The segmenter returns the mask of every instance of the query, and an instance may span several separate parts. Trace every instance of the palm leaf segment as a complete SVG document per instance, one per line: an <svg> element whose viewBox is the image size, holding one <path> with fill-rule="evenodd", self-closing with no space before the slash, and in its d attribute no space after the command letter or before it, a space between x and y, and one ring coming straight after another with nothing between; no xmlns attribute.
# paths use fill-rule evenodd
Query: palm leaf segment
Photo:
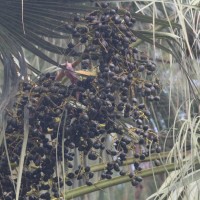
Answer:
<svg viewBox="0 0 200 200"><path fill-rule="evenodd" d="M40 47L51 52L59 54L65 54L65 49L54 45L47 41L43 39L43 36L53 38L58 38L62 39L67 37L67 32L69 34L70 28L67 24L67 20L71 21L74 13L81 12L86 12L89 10L86 8L81 9L77 6L72 6L71 4L60 1L56 2L52 1L38 1L34 0L24 1L19 0L15 1L1 1L0 12L0 34L1 40L7 43L7 50L13 54L14 53L11 47L11 43L19 47L23 47L38 56L55 65L58 65L58 63L45 55L36 47ZM5 41L5 36L8 36L10 41ZM1 42L1 45L5 46L6 45Z"/></svg>
<svg viewBox="0 0 200 200"><path fill-rule="evenodd" d="M68 24L68 21L72 21L75 13L87 13L89 8L80 4L80 1L76 1L79 6L75 5L76 3L71 4L69 1L47 1L43 0L39 1L35 0L29 0L25 1L17 0L2 0L0 3L0 58L4 68L4 76L2 93L1 98L2 104L0 109L3 110L10 98L10 94L14 94L16 91L17 82L22 76L26 77L27 62L25 62L22 48L24 48L37 56L54 65L59 66L58 62L45 55L39 48L58 54L65 54L66 50L47 41L43 38L49 38L66 39L68 34L70 33L71 28Z"/></svg>

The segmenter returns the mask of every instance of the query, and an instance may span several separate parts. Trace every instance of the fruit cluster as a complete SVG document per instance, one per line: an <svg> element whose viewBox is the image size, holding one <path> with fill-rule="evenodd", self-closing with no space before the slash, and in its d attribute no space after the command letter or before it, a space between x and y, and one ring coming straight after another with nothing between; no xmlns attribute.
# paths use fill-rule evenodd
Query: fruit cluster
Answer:
<svg viewBox="0 0 200 200"><path fill-rule="evenodd" d="M83 18L75 17L74 24L70 28L73 37L77 43L69 42L67 50L71 56L76 52L75 48L80 44L85 45L81 53L82 57L81 68L88 71L92 65L96 65L97 76L80 79L74 83L67 86L56 80L52 74L48 73L41 76L37 82L22 81L20 85L15 104L11 110L7 110L7 125L5 133L10 160L13 171L17 170L19 163L24 133L23 123L24 119L24 109L29 109L29 133L20 192L20 198L26 197L30 199L50 199L51 195L57 198L61 195L60 190L64 185L71 186L75 180L83 180L86 185L92 185L93 172L87 161L100 161L102 152L105 152L111 161L107 163L106 169L101 173L101 179L111 179L114 171L122 175L129 175L132 180L132 185L137 186L143 179L135 174L141 170L140 163L152 152L160 153L161 149L157 135L149 128L149 117L148 102L159 102L160 85L155 76L156 65L149 61L137 59L138 49L130 47L136 40L132 28L136 20L129 13L111 8L103 2L97 9ZM0 196L7 200L15 198L14 187L16 183L16 179L12 182L5 149L1 147L0 174ZM132 151L136 160L134 164L135 169L134 173L125 171L121 168L129 153ZM109 134L113 139L111 147L106 146L106 140ZM133 127L129 129L122 120L128 118ZM80 157L81 163L78 167L73 164L76 156Z"/></svg>

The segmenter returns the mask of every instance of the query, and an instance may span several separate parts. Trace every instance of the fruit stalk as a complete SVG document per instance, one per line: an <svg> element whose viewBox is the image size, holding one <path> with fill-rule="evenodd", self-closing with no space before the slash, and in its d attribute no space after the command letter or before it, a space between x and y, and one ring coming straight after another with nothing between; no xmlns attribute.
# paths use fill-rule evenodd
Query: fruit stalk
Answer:
<svg viewBox="0 0 200 200"><path fill-rule="evenodd" d="M69 200L79 196L100 190L120 184L128 182L132 180L127 174L126 176L122 176L116 177L110 180L103 180L93 184L92 186L83 186L75 189L69 190L66 194L66 200ZM152 172L154 172L155 175L160 174L166 172L166 170L169 172L173 171L179 168L173 163L171 164L169 164L156 167L149 169L143 170L140 174L141 177L145 177L152 176Z"/></svg>

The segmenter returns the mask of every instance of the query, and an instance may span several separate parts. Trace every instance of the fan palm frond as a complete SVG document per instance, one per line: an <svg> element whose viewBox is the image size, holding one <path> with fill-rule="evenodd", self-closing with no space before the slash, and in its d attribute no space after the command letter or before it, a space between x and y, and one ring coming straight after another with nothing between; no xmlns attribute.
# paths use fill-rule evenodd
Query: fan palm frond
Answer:
<svg viewBox="0 0 200 200"><path fill-rule="evenodd" d="M8 103L8 96L13 93L14 95L14 86L11 91L11 85L17 86L17 83L22 76L26 77L27 74L26 69L29 67L25 61L23 53L23 47L35 55L54 65L59 66L59 61L53 59L45 54L43 49L56 54L65 54L65 48L54 45L46 40L44 37L62 39L66 39L71 29L68 25L68 21L72 21L74 14L88 12L88 7L80 5L78 6L73 6L69 2L63 1L46 1L44 0L40 1L32 0L26 1L16 0L18 1L9 0L7 1L0 1L0 53L1 61L4 67L4 80L3 93L1 99L3 103L0 107L3 109L5 103ZM18 61L18 67L14 61L13 57ZM20 74L21 77L17 76Z"/></svg>

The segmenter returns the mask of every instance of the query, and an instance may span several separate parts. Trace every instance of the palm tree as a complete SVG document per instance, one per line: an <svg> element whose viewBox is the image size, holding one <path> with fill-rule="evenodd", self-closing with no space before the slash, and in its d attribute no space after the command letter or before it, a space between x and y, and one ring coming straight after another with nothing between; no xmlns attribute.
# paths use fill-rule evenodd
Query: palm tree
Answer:
<svg viewBox="0 0 200 200"><path fill-rule="evenodd" d="M33 66L29 63L24 55L24 49L27 56L27 51L51 64L61 68L62 66L59 57L53 60L49 53L44 53L45 51L55 54L68 56L68 52L65 46L59 46L52 43L51 39L62 41L68 41L69 35L73 29L73 23L69 23L76 17L90 12L94 9L93 4L89 1L78 1L74 2L69 0L51 1L38 1L34 0L24 1L16 1L8 0L0 2L0 49L1 61L3 65L3 83L1 99L1 120L2 128L5 128L6 121L4 117L6 106L14 104L14 97L18 88L18 84L21 79L27 79L27 70L30 70L37 74L41 73L37 66ZM182 11L189 15L186 22L181 17L177 18L173 11L165 10L167 8L158 2L147 10L142 9L148 4L144 3L130 3L128 0L128 5L133 7L132 12L136 9L141 9L141 13L132 13L137 20L147 23L152 23L152 17L153 15L153 31L135 30L135 34L139 39L137 44L133 44L133 47L139 44L146 42L172 55L174 59L178 64L183 73L180 77L184 75L187 79L183 88L190 87L195 91L196 96L198 93L192 80L194 75L199 70L193 64L189 58L198 56L199 51L198 47L199 43L199 39L197 33L198 27L188 26L190 19L194 25L198 20L198 11L196 5L191 5L191 8L186 5ZM128 181L127 176L123 179L115 180L116 182L99 183L100 185L96 187L87 188L83 188L83 190L75 189L69 193L67 197L83 194L98 190L98 188L106 187ZM151 108L155 113L153 124L163 130L163 119L166 126L169 120L164 117L158 117L165 112L168 112L168 108L163 108L163 112L157 108ZM172 95L173 99L167 98L169 94L163 94L167 100L172 100L171 105L175 114L179 105L174 106L174 102L178 100ZM162 19L157 18L155 11L159 10ZM188 55L188 59L183 62L184 56L181 55L183 52ZM182 96L183 90L178 90L183 102L186 97ZM164 45L154 38L165 39ZM189 9L195 15L191 17L187 9ZM4 133L0 137L0 144L2 144ZM190 91L186 90L186 94L193 97ZM172 170L175 166L169 165L167 169ZM185 41L183 42L176 36L181 36ZM120 1L112 1L116 3L121 6ZM166 72L171 74L171 71L164 68ZM166 88L164 88L173 93L173 90ZM190 123L189 116L188 112L188 119L187 123ZM98 171L104 167L100 165ZM184 136L184 131L179 134ZM192 160L194 165L197 161ZM163 77L163 70L160 70ZM151 172L146 172L147 176ZM171 33L166 32L170 29ZM180 15L180 9L177 9ZM176 147L182 149L179 145ZM177 2L176 6L180 6ZM183 44L184 49L181 48ZM166 102L163 103L167 106ZM81 55L75 55L78 57Z"/></svg>

